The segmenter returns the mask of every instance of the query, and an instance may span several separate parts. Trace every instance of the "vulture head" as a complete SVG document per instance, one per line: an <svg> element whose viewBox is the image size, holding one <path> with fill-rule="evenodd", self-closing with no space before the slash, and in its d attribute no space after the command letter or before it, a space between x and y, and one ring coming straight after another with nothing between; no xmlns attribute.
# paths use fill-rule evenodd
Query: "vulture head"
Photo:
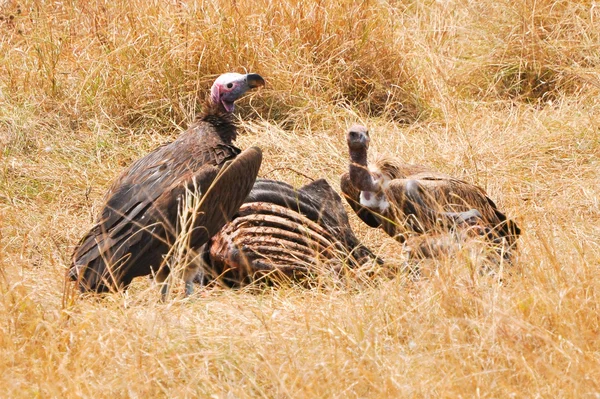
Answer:
<svg viewBox="0 0 600 399"><path fill-rule="evenodd" d="M211 92L211 101L215 104L222 105L225 110L230 113L234 111L234 103L245 94L248 90L259 87L264 86L266 81L258 74L252 74L226 73L219 76L212 85Z"/></svg>
<svg viewBox="0 0 600 399"><path fill-rule="evenodd" d="M369 146L370 139L369 134L367 128L361 125L353 125L349 130L347 134L347 143L350 150L359 150L363 149L367 150Z"/></svg>

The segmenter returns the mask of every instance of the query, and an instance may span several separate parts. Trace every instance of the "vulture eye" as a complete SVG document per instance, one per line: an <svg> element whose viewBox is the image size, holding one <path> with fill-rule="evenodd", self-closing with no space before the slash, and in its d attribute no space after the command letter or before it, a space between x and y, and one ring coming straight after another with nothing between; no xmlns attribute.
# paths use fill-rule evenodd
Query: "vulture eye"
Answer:
<svg viewBox="0 0 600 399"><path fill-rule="evenodd" d="M231 89L233 87L233 83L228 83L227 86L227 88Z"/></svg>

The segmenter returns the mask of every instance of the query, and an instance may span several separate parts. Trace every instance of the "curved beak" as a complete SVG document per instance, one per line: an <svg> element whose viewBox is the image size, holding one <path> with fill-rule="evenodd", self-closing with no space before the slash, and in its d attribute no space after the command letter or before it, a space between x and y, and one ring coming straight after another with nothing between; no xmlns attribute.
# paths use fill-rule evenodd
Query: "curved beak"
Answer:
<svg viewBox="0 0 600 399"><path fill-rule="evenodd" d="M247 83L250 88L255 88L263 86L265 86L265 81L260 75L256 74L248 74L247 73L246 78Z"/></svg>

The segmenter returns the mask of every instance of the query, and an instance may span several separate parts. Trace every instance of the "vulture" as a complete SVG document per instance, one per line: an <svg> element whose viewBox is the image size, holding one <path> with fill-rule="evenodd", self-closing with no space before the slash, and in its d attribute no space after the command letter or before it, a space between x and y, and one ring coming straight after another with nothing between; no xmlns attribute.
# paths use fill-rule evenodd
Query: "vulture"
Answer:
<svg viewBox="0 0 600 399"><path fill-rule="evenodd" d="M153 274L162 282L169 274L169 261L173 246L180 234L185 234L186 243L191 250L198 249L225 225L237 211L250 192L256 179L262 159L262 151L254 146L243 152L232 144L238 134L233 114L234 103L249 90L265 85L264 79L257 74L226 73L218 77L214 83L199 119L175 140L158 148L132 164L116 179L106 194L104 204L94 226L82 238L73 253L69 274L72 280L76 280L80 291L104 292L126 289L134 277ZM190 194L199 198L191 224L183 227L182 212L186 212L183 204ZM187 296L191 293L196 272L192 264L184 273ZM163 285L163 296L167 286Z"/></svg>
<svg viewBox="0 0 600 399"><path fill-rule="evenodd" d="M230 287L239 286L256 281L296 280L316 274L325 267L328 271L339 272L344 265L357 267L370 261L383 262L358 240L351 228L340 197L323 178L297 189L286 183L267 179L257 179L254 187L234 218L211 238L204 251L205 282L215 279Z"/></svg>
<svg viewBox="0 0 600 399"><path fill-rule="evenodd" d="M508 219L480 187L474 185L420 165L407 164L393 158L383 158L373 163L368 163L367 159L370 137L366 126L354 125L349 130L346 137L350 156L349 171L341 176L341 188L344 196L352 208L363 222L372 227L380 227L389 235L401 243L416 235L462 230L461 237L478 236L495 245L502 254L508 254L510 249L514 248L516 240L521 232L516 223ZM427 257L425 246L421 242L421 255ZM439 246L434 240L429 242ZM429 251L432 255L438 251Z"/></svg>

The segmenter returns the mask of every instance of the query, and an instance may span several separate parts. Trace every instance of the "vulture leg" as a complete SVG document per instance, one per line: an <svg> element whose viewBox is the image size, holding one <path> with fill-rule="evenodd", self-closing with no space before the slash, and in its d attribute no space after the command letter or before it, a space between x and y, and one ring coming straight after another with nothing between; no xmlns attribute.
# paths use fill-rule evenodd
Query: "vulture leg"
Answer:
<svg viewBox="0 0 600 399"><path fill-rule="evenodd" d="M206 244L202 245L197 254L190 262L186 264L183 275L183 279L185 283L185 297L188 297L193 294L194 290L194 282L197 279L202 282L202 276L198 276L203 273L201 271L204 267L202 257L206 247Z"/></svg>
<svg viewBox="0 0 600 399"><path fill-rule="evenodd" d="M187 297L193 294L194 289L193 288L193 284L195 276L197 275L200 268L197 257L193 259L188 263L186 265L183 272L183 278L185 285L185 292L184 296Z"/></svg>
<svg viewBox="0 0 600 399"><path fill-rule="evenodd" d="M193 288L193 280L191 281L186 281L185 284L185 297L188 297L193 294L194 289Z"/></svg>
<svg viewBox="0 0 600 399"><path fill-rule="evenodd" d="M160 298L161 302L165 302L167 298L169 290L168 284L166 280L169 274L168 267L165 265L159 269L154 276L154 281L159 285L160 289ZM149 276L150 278L153 276Z"/></svg>
<svg viewBox="0 0 600 399"><path fill-rule="evenodd" d="M168 285L166 282L162 282L161 285L160 293L161 297L161 302L165 302L166 301L169 289L168 290Z"/></svg>

